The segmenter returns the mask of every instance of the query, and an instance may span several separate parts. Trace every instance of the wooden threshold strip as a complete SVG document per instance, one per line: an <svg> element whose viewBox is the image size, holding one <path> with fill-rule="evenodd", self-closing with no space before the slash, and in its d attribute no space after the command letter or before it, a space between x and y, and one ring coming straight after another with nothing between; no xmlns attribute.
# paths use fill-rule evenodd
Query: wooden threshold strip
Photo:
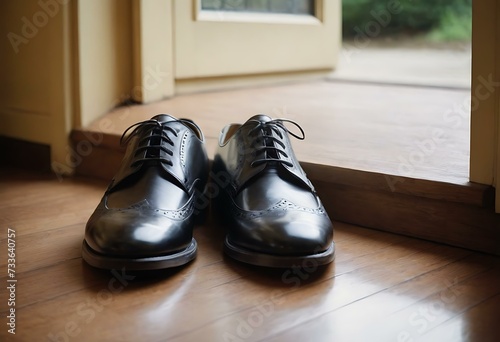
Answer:
<svg viewBox="0 0 500 342"><path fill-rule="evenodd" d="M301 163L304 169L315 186L331 218L337 221L424 239L493 254L500 255L500 215L495 214L493 207L494 189L489 186L472 183L458 184L416 179L385 174L310 163ZM120 163L125 150L119 146L119 135L98 133L82 130L74 130L71 137L74 146L83 141L97 141L90 154L81 157L75 170L78 174L111 180Z"/></svg>

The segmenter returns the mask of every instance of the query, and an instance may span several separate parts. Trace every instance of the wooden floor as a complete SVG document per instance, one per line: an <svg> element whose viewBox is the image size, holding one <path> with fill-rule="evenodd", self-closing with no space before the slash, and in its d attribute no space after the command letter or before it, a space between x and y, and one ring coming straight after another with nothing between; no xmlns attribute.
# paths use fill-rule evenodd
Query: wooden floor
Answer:
<svg viewBox="0 0 500 342"><path fill-rule="evenodd" d="M183 95L151 104L121 107L105 115L85 129L98 133L111 133L119 137L127 127L141 120L146 120L159 113L168 113L178 117L191 118L200 125L206 136L209 156L213 156L220 129L231 122L243 122L253 115L263 112L276 118L287 118L296 120L306 131L306 141L292 141L298 160L314 163L400 176L461 184L468 182L469 170L469 148L470 115L467 111L467 101L470 97L470 91L466 90L432 88L416 86L403 86L341 82L336 80L308 82Z"/></svg>
<svg viewBox="0 0 500 342"><path fill-rule="evenodd" d="M191 264L177 270L143 275L119 271L115 273L94 269L81 261L80 250L86 221L100 199L107 185L104 181L82 178L58 180L54 176L9 169L0 169L0 290L1 341L498 341L498 318L500 314L500 258L483 254L339 223L335 224L336 260L326 268L316 269L310 265L289 270L270 270L244 265L224 257L221 251L222 233L212 220L195 230L195 236L199 244L198 258ZM16 230L16 336L7 333L7 228Z"/></svg>

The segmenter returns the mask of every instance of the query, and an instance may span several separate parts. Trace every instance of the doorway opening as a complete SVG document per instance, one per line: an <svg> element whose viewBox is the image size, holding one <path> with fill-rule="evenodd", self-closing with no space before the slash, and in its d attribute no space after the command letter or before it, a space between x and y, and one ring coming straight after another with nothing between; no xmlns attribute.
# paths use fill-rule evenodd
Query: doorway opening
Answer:
<svg viewBox="0 0 500 342"><path fill-rule="evenodd" d="M447 181L468 180L469 172L470 142L471 39L472 35L472 0L421 1L415 2L391 0L344 0L342 9L343 42L337 69L327 78L334 83L343 82L358 86L360 104L353 104L361 113L357 118L359 125L351 128L366 130L366 141L372 145L372 159L392 165L392 173L401 176ZM374 141L385 141L385 143L373 144ZM355 144L364 145L364 140Z"/></svg>

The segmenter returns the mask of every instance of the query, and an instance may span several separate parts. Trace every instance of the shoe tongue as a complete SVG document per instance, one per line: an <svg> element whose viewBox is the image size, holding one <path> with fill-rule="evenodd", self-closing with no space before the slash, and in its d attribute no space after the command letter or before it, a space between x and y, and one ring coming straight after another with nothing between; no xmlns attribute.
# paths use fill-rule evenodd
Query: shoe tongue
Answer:
<svg viewBox="0 0 500 342"><path fill-rule="evenodd" d="M156 120L160 122L166 122L178 120L170 115L166 114L159 114L152 117L151 120Z"/></svg>
<svg viewBox="0 0 500 342"><path fill-rule="evenodd" d="M248 120L247 122L254 121L260 121L265 122L272 121L272 118L266 115L262 114L257 114L259 115L255 115Z"/></svg>
<svg viewBox="0 0 500 342"><path fill-rule="evenodd" d="M273 140L268 137L272 137L272 131L270 127L262 128L261 131L265 138L260 141L260 143L270 148L266 150L265 149L263 158L268 158L279 159L277 152L272 148L275 148L275 144ZM273 120L272 118L267 115L261 114L257 114L259 115L255 115L246 122L254 127L256 125L255 121L264 122L269 122ZM276 162L267 162L267 167L275 167L277 166Z"/></svg>

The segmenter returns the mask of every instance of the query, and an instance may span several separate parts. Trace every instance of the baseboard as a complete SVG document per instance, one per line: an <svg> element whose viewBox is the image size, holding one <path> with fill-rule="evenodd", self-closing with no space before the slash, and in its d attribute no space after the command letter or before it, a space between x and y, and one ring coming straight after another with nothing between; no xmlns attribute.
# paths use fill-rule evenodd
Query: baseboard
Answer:
<svg viewBox="0 0 500 342"><path fill-rule="evenodd" d="M176 95L190 94L211 91L219 91L231 89L243 88L274 85L290 83L310 81L324 79L333 71L330 69L320 69L322 70L302 71L279 73L254 74L250 75L241 75L230 77L213 77L186 79L176 80L175 87L176 91Z"/></svg>
<svg viewBox="0 0 500 342"><path fill-rule="evenodd" d="M315 186L328 212L333 219L356 225L418 238L493 254L500 255L500 215L494 213L494 191L492 187L473 183L455 184L408 178L314 164L302 163L304 169ZM385 184L388 176L395 186L391 188Z"/></svg>
<svg viewBox="0 0 500 342"><path fill-rule="evenodd" d="M493 254L500 255L500 215L494 213L493 205L494 191L492 187L473 183L457 184L417 179L310 163L302 163L303 168L314 185L332 219L369 228L390 232ZM124 151L119 145L119 135L103 134L101 143L93 148L92 153L82 159L76 170L77 174L110 180L119 167ZM87 138L92 133L79 130L72 132L72 140L75 145Z"/></svg>
<svg viewBox="0 0 500 342"><path fill-rule="evenodd" d="M9 137L4 136L0 136L0 166L9 166L44 172L48 172L51 170L50 163L51 159L50 150L50 146L38 143L35 143Z"/></svg>

